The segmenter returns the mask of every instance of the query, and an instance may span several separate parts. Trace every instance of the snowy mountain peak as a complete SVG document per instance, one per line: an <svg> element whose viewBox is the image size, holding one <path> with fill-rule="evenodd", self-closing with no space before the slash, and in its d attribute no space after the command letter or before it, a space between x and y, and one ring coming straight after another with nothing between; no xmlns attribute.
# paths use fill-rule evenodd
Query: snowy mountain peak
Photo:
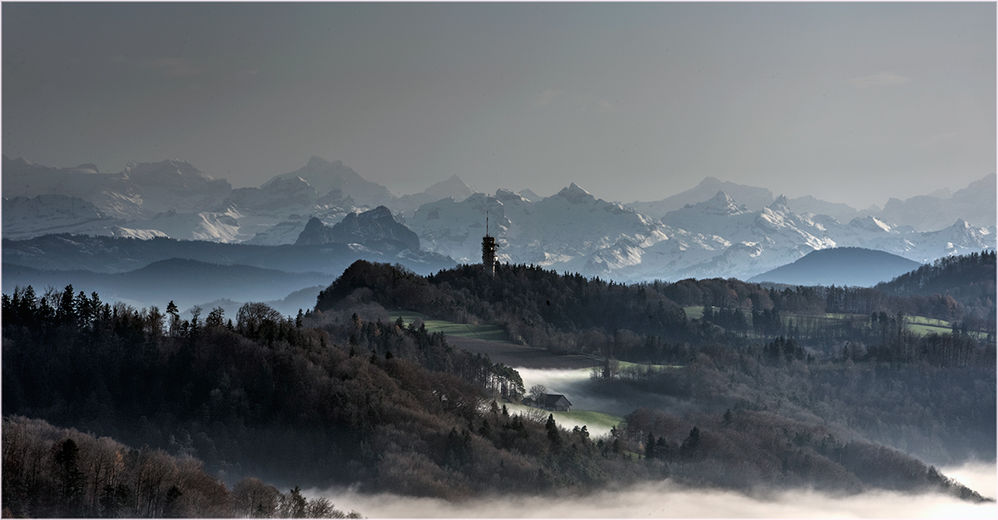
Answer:
<svg viewBox="0 0 998 520"><path fill-rule="evenodd" d="M99 168L95 164L89 163L85 163L72 167L71 170L82 173L88 173L99 174L100 172Z"/></svg>
<svg viewBox="0 0 998 520"><path fill-rule="evenodd" d="M723 190L719 190L708 202L715 203L726 204L734 202L734 199L725 192Z"/></svg>
<svg viewBox="0 0 998 520"><path fill-rule="evenodd" d="M538 195L530 189L523 189L517 193L525 200L535 202L540 200L544 197Z"/></svg>
<svg viewBox="0 0 998 520"><path fill-rule="evenodd" d="M872 231L877 233L884 232L890 232L894 229L889 224L873 216L856 217L849 222L849 226L867 231Z"/></svg>
<svg viewBox="0 0 998 520"><path fill-rule="evenodd" d="M768 207L773 210L780 212L789 212L790 210L788 206L789 202L786 196L780 194Z"/></svg>
<svg viewBox="0 0 998 520"><path fill-rule="evenodd" d="M523 202L527 201L520 195L510 190L501 188L496 191L494 198L501 202L518 201Z"/></svg>
<svg viewBox="0 0 998 520"><path fill-rule="evenodd" d="M723 191L718 191L712 198L704 202L690 206L693 208L700 208L704 211L711 214L728 214L733 215L742 213L743 209L736 202L733 198Z"/></svg>
<svg viewBox="0 0 998 520"><path fill-rule="evenodd" d="M395 198L383 185L368 181L340 161L330 162L316 156L312 156L306 165L297 170L275 176L261 186L265 188L276 180L299 177L303 178L316 189L317 193L324 196L334 190L339 190L343 196L348 196L359 205L373 207L390 201Z"/></svg>
<svg viewBox="0 0 998 520"><path fill-rule="evenodd" d="M590 193L573 182L567 187L558 192L555 196L566 199L572 202L578 202L592 199L594 198Z"/></svg>
<svg viewBox="0 0 998 520"><path fill-rule="evenodd" d="M216 180L205 174L189 162L172 159L168 159L164 161L130 164L124 171L125 177L131 180L135 186L143 190L150 189L158 190L163 189L172 190L178 194L187 192L201 196L209 192L227 193L231 188L226 180Z"/></svg>
<svg viewBox="0 0 998 520"><path fill-rule="evenodd" d="M217 181L205 174L188 162L170 159L157 162L139 163L130 163L123 173L129 178L136 182L144 184L169 186L188 188L208 182L229 185L225 180Z"/></svg>

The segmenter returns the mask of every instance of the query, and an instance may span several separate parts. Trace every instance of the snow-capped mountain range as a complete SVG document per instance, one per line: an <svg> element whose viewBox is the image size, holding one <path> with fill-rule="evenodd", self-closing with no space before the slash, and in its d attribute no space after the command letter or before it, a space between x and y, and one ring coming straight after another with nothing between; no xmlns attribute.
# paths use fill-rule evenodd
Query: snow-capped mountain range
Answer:
<svg viewBox="0 0 998 520"><path fill-rule="evenodd" d="M344 164L313 157L300 169L275 176L259 187L233 189L226 180L215 180L183 161L132 164L121 173L101 173L95 165L54 168L3 157L3 237L16 240L58 233L142 238L169 237L177 239L260 245L292 244L299 240L348 241L358 247L382 248L407 244L469 263L478 262L487 214L490 233L497 237L500 261L535 264L554 269L626 281L696 277L749 277L797 260L813 250L850 246L882 250L922 263L944 256L995 247L995 178L994 173L957 192L889 201L883 209L858 210L812 197L789 199L766 190L708 178L692 189L655 202L618 203L603 200L574 184L549 197L501 189L491 195L474 192L455 175L419 193L397 197L384 186L368 181ZM393 238L398 243L384 240L388 230Z"/></svg>

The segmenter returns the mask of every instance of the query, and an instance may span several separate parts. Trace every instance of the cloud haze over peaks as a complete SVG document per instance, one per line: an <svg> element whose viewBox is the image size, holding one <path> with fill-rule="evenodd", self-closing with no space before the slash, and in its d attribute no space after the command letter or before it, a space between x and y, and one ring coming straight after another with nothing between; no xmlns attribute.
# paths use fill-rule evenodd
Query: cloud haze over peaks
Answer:
<svg viewBox="0 0 998 520"><path fill-rule="evenodd" d="M857 207L963 185L995 170L995 4L982 3L340 4L12 3L3 9L3 152L51 166L92 163L119 172L127 162L177 156L238 187L255 186L312 154L341 160L366 177L399 193L417 193L431 183L455 175L486 193L507 185L550 194L575 181L610 201L660 200L711 176L746 185L766 186L795 198L807 194Z"/></svg>

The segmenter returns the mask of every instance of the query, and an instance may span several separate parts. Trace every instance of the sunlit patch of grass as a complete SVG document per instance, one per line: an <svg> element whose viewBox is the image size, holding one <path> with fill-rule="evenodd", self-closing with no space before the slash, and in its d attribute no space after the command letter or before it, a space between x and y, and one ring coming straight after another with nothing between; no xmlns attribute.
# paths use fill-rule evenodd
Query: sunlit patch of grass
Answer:
<svg viewBox="0 0 998 520"><path fill-rule="evenodd" d="M906 323L911 324L932 326L939 327L951 328L951 323L941 319L937 319L920 316L906 316Z"/></svg>
<svg viewBox="0 0 998 520"><path fill-rule="evenodd" d="M949 326L941 326L924 324L914 323L906 323L905 327L909 331L917 335L927 335L933 333L940 334L951 333L953 329Z"/></svg>
<svg viewBox="0 0 998 520"><path fill-rule="evenodd" d="M638 363L620 360L617 361L619 370L634 370L643 371L647 370L656 371L662 371L670 369L676 369L683 368L683 365L656 364L646 363Z"/></svg>
<svg viewBox="0 0 998 520"><path fill-rule="evenodd" d="M701 319L703 316L704 306L684 306L683 308L685 312L688 319Z"/></svg>
<svg viewBox="0 0 998 520"><path fill-rule="evenodd" d="M864 323L872 328L876 326L869 324L869 316L863 314L835 313L807 314L787 313L782 315L784 326L798 325L809 320L820 320L826 323L840 321L852 321L855 325ZM929 334L947 334L952 332L952 323L945 320L914 315L904 316L906 330L921 336ZM986 339L986 334L976 331L968 331L969 335L978 339Z"/></svg>
<svg viewBox="0 0 998 520"><path fill-rule="evenodd" d="M510 413L519 414L534 418L539 421L544 421L550 414L562 428L571 429L576 426L585 425L592 436L600 436L609 433L610 429L619 426L624 418L601 412L588 410L574 410L566 412L544 410L544 409L532 407L517 403L506 402L505 405Z"/></svg>
<svg viewBox="0 0 998 520"><path fill-rule="evenodd" d="M556 422L561 417L590 425L594 425L603 426L608 428L618 426L623 420L623 418L609 414L601 412L586 410L574 410L567 412L552 412L555 416Z"/></svg>
<svg viewBox="0 0 998 520"><path fill-rule="evenodd" d="M432 319L425 315L417 312L401 310L403 311L389 311L390 317L394 320L401 317L406 326L417 320L421 320L429 333L439 332L449 336L462 337L494 341L507 341L506 331L501 326L494 324L464 324L441 320Z"/></svg>

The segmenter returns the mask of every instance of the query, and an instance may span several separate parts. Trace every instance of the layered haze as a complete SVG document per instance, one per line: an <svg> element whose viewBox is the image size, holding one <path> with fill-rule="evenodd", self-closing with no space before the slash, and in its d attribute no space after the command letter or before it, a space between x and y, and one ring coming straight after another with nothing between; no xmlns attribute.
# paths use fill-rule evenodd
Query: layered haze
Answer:
<svg viewBox="0 0 998 520"><path fill-rule="evenodd" d="M398 193L413 193L456 173L478 192L506 186L552 194L574 181L614 201L659 200L713 176L737 183L770 186L791 197L811 195L859 208L964 185L995 170L995 7L993 3L479 4L14 4L3 6L3 153L61 167L91 162L116 172L132 161L182 158L238 186L256 186L312 153L338 159Z"/></svg>
<svg viewBox="0 0 998 520"><path fill-rule="evenodd" d="M307 490L308 495L327 497L341 509L362 511L371 517L429 518L434 517L467 518L781 518L944 518L989 519L998 514L998 507L993 503L975 505L944 495L925 494L915 495L886 492L870 492L851 495L832 495L810 490L761 490L755 495L716 490L688 489L665 480L614 490L606 490L579 496L505 496L456 502L427 498L417 498L386 494L372 495L358 493L351 489ZM994 496L995 465L971 464L950 470L966 478L965 483L991 484L992 488L976 488L986 495Z"/></svg>

